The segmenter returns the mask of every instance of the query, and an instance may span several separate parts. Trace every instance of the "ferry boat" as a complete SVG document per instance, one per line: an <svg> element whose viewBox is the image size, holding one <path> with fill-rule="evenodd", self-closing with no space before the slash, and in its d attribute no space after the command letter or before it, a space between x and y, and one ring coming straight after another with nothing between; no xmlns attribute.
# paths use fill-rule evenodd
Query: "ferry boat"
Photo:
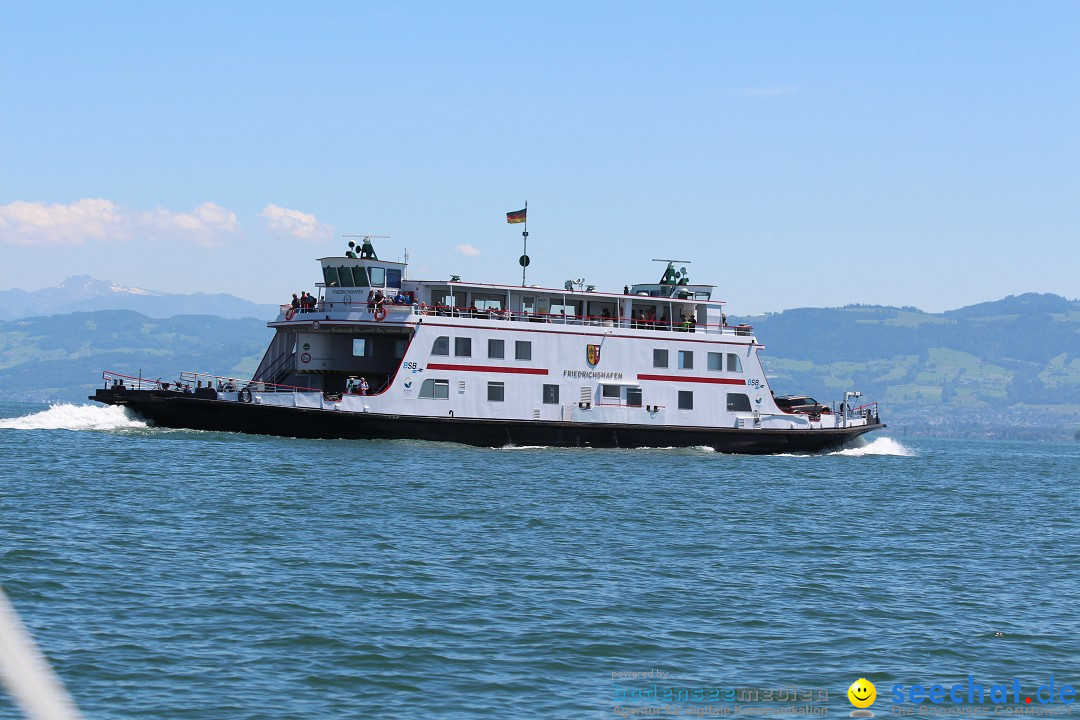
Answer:
<svg viewBox="0 0 1080 720"><path fill-rule="evenodd" d="M726 453L814 452L837 447L865 433L882 428L876 403L853 405L862 394L851 390L830 405L801 412L776 403L759 357L764 348L749 325L728 326L723 302L713 298L714 286L691 283L682 261L668 261L659 282L628 285L620 292L606 292L569 280L562 289L472 282L453 276L439 280L410 280L407 263L379 260L369 237L360 246L351 242L344 256L320 258L319 298L283 306L268 326L277 331L251 380L194 372L183 372L175 382L149 381L105 371L105 384L89 399L129 408L157 426L315 438L410 439L458 442L476 446L707 447Z"/></svg>

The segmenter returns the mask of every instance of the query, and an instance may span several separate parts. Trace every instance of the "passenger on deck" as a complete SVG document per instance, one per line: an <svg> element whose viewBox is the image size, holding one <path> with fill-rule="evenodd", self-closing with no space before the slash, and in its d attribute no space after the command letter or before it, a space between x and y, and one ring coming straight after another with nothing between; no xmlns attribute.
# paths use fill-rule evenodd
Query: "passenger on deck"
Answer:
<svg viewBox="0 0 1080 720"><path fill-rule="evenodd" d="M376 306L376 292L373 288L369 292L367 303L367 308L369 312L374 313Z"/></svg>
<svg viewBox="0 0 1080 720"><path fill-rule="evenodd" d="M375 306L376 310L382 307L385 299L383 294L381 290L376 290L374 298Z"/></svg>
<svg viewBox="0 0 1080 720"><path fill-rule="evenodd" d="M654 306L649 309L646 321L647 328L651 329L655 329L656 317L656 311Z"/></svg>
<svg viewBox="0 0 1080 720"><path fill-rule="evenodd" d="M408 299L402 290L399 290L394 300L395 304L402 305L408 305Z"/></svg>
<svg viewBox="0 0 1080 720"><path fill-rule="evenodd" d="M294 312L300 310L300 301L297 294L293 293L292 295L291 306Z"/></svg>
<svg viewBox="0 0 1080 720"><path fill-rule="evenodd" d="M369 386L365 378L361 377L359 384L359 394L364 396L368 395Z"/></svg>

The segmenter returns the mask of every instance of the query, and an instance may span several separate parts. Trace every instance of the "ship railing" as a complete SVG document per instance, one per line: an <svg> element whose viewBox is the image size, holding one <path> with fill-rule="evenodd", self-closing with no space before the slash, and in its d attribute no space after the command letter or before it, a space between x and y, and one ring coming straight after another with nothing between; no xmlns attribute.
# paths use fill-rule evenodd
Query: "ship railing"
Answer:
<svg viewBox="0 0 1080 720"><path fill-rule="evenodd" d="M103 371L102 375L106 388L113 387L122 387L126 389L135 389L139 390L154 389L161 389L165 386L171 385L171 383L163 383L161 378L155 379L146 378L142 376L141 371L139 376L128 375L111 371Z"/></svg>
<svg viewBox="0 0 1080 720"><path fill-rule="evenodd" d="M688 319L678 320L610 317L601 315L546 313L531 311L439 305L420 303L396 304L388 300L372 309L365 299L352 302L329 302L321 299L313 308L295 310L288 304L281 305L278 321L290 321L302 322L310 320L309 314L343 317L359 312L376 319L380 309L388 315L399 315L404 313L421 316L433 316L498 321L530 322L552 324L605 327L670 332L708 333L741 336L753 335L753 326L746 324L728 325L724 322L718 323L692 322Z"/></svg>
<svg viewBox="0 0 1080 720"><path fill-rule="evenodd" d="M246 389L253 392L268 393L296 393L300 392L309 393L322 393L321 389L315 388L289 385L280 383L270 382L259 378L247 379L190 371L182 371L180 375L180 382L197 387L213 387L219 391L230 392Z"/></svg>
<svg viewBox="0 0 1080 720"><path fill-rule="evenodd" d="M876 418L878 415L878 402L873 402L855 407L850 409L851 417L862 418Z"/></svg>
<svg viewBox="0 0 1080 720"><path fill-rule="evenodd" d="M618 318L601 315L591 315L509 310L491 308L483 309L468 307L419 304L418 308L419 314L428 316L454 317L498 321L512 321L584 326L592 326L677 332L708 332L722 334L750 336L754 328L749 325L741 325L729 326L724 323L709 324L709 323L659 319Z"/></svg>

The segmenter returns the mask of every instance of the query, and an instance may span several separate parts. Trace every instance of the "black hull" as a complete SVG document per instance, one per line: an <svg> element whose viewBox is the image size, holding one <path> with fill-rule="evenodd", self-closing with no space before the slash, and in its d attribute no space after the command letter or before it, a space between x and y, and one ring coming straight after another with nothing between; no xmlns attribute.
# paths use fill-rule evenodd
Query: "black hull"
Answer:
<svg viewBox="0 0 1080 720"><path fill-rule="evenodd" d="M128 407L158 427L325 439L411 439L452 442L485 447L516 445L611 448L707 446L724 453L759 454L814 452L836 448L868 432L886 427L880 423L841 429L800 430L668 427L545 421L489 420L359 413L251 404L160 390L118 390L101 388L90 399L106 404Z"/></svg>

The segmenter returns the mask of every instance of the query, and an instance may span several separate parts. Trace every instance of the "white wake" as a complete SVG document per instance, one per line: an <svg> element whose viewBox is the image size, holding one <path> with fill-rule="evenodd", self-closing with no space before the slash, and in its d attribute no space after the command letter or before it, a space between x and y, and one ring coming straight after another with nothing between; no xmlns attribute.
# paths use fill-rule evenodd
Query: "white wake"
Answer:
<svg viewBox="0 0 1080 720"><path fill-rule="evenodd" d="M53 430L57 429L106 431L144 429L148 427L144 421L133 419L124 408L114 406L76 405L65 403L51 405L48 410L24 416L0 419L0 429L35 430Z"/></svg>
<svg viewBox="0 0 1080 720"><path fill-rule="evenodd" d="M863 446L842 449L828 454L832 455L851 456L855 457L876 455L883 456L891 456L912 457L916 453L891 437L879 437Z"/></svg>

